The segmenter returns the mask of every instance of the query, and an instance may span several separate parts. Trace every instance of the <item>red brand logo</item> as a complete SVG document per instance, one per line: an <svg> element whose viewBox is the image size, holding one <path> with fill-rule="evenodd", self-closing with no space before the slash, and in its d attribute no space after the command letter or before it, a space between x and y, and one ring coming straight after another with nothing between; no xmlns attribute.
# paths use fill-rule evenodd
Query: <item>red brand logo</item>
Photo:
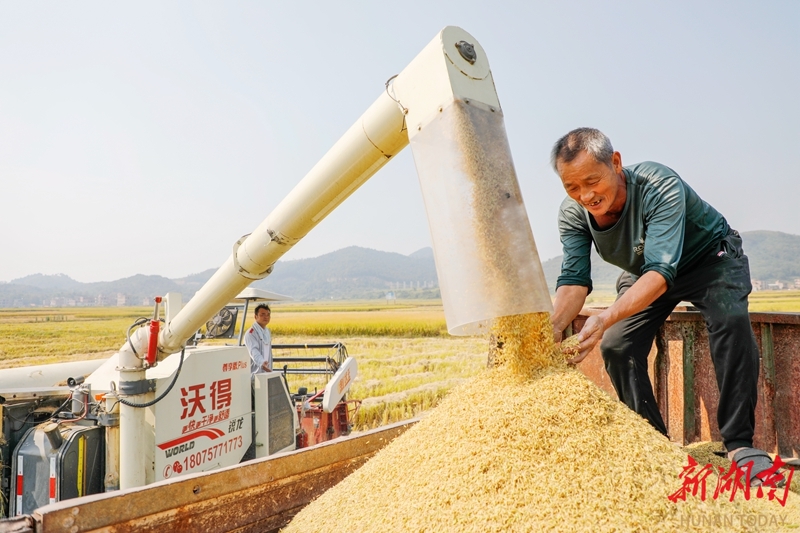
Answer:
<svg viewBox="0 0 800 533"><path fill-rule="evenodd" d="M755 494L758 499L766 497L771 501L776 500L781 506L785 506L794 470L788 470L788 478L779 470L786 464L777 455L772 467L755 475L761 483L756 487L752 487L744 481L751 478L752 463L748 463L746 468L740 468L735 461L728 470L708 464L702 466L692 457L688 455L688 464L683 469L679 477L682 479L682 487L668 497L674 503L680 500L685 501L687 496L698 497L705 502L709 487L714 485L713 500L729 495L729 500L733 501L736 494L741 493L747 501L751 498L751 489L756 489ZM782 496L778 494L780 483L785 479ZM714 474L710 483L708 480Z"/></svg>

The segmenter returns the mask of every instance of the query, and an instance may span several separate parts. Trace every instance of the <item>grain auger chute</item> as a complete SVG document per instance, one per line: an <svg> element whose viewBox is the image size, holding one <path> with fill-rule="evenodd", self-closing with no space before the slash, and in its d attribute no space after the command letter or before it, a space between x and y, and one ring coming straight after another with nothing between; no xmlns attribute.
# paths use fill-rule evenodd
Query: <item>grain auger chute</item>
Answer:
<svg viewBox="0 0 800 533"><path fill-rule="evenodd" d="M104 470L91 490L131 489L165 479L237 464L253 444L256 458L293 448L298 427L296 413L278 371L251 380L248 353L243 346L185 347L196 331L254 281L269 275L278 259L407 145L411 144L430 225L437 268L449 333L456 335L478 334L496 317L553 310L514 169L500 105L485 51L471 35L456 26L442 30L399 75L391 77L377 99L255 230L234 244L232 254L184 307L176 294L168 295L148 326L135 329L116 354L86 379L85 418L57 420L60 428L103 424L113 429L90 442L97 455L105 457ZM44 468L49 460L45 452L40 483L49 483L49 476L61 476L61 470ZM81 441L80 431L73 431L77 446L86 453L88 441ZM32 510L20 504L16 513ZM47 446L43 436L36 446Z"/></svg>

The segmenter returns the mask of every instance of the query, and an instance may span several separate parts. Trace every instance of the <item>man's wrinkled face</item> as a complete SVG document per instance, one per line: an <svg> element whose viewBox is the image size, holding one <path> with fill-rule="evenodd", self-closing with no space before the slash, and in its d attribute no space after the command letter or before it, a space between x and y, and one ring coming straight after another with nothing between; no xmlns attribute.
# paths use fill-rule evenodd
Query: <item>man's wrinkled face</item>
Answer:
<svg viewBox="0 0 800 533"><path fill-rule="evenodd" d="M263 328L266 327L269 322L271 317L271 312L268 310L263 308L258 310L258 312L255 317L255 321Z"/></svg>
<svg viewBox="0 0 800 533"><path fill-rule="evenodd" d="M617 151L613 154L611 166L596 161L592 155L587 152L582 152L570 162L558 162L557 167L565 190L570 197L584 207L595 217L601 217L621 213L625 203L624 176L622 172L621 157Z"/></svg>

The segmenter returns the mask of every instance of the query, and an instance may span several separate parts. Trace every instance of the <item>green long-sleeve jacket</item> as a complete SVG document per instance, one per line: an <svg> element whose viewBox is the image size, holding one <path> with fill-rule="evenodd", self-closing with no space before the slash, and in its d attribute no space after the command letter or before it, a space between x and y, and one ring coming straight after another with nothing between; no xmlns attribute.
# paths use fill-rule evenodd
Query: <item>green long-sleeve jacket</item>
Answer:
<svg viewBox="0 0 800 533"><path fill-rule="evenodd" d="M650 271L660 272L670 288L681 271L692 267L706 252L710 251L729 231L728 223L720 213L702 199L671 169L656 162L645 162L623 168L627 186L627 200L620 219L612 228L599 230L587 210L569 197L562 202L559 212L558 223L564 253L561 272L556 285L574 285L585 286L592 290L590 248L593 242L599 255L606 261L638 276Z"/></svg>

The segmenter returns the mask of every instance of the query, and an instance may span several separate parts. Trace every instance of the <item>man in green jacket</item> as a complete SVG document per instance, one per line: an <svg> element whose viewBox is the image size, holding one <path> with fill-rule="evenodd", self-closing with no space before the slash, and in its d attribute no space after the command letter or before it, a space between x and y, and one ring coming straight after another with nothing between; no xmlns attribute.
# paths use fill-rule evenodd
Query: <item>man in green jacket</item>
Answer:
<svg viewBox="0 0 800 533"><path fill-rule="evenodd" d="M597 129L579 128L563 136L554 146L550 159L568 195L560 207L558 223L564 253L561 274L558 279L552 320L557 339L579 312L592 289L590 251L593 243L600 257L624 270L617 283L618 296L614 304L587 320L578 337L580 354L571 362L580 362L602 338L601 351L607 371L620 399L666 436L667 431L655 400L647 369L647 360L656 332L680 301L689 301L702 312L708 328L710 349L720 393L717 420L729 457L745 470L752 463L750 483L757 484L773 463L765 452L753 448L759 355L749 319L747 297L752 289L748 261L743 252L741 239L721 214L703 200L670 168L650 161L623 168L620 153L613 150L610 140Z"/></svg>

